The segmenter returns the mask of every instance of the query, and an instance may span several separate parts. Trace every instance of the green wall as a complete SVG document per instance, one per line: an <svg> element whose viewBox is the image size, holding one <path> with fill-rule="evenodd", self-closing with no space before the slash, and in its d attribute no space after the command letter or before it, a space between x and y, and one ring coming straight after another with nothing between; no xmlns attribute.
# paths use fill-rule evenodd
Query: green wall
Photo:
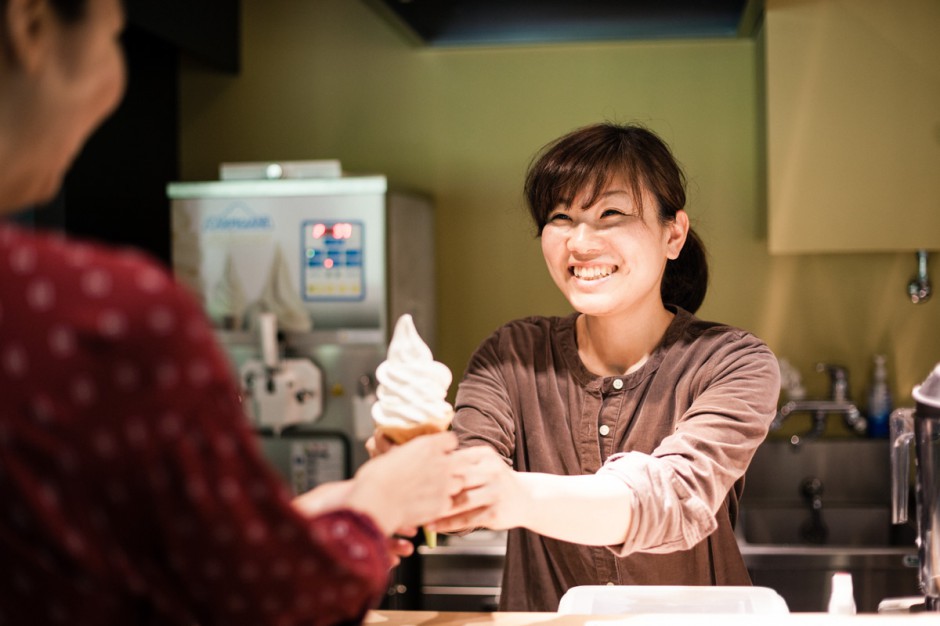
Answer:
<svg viewBox="0 0 940 626"><path fill-rule="evenodd" d="M642 122L662 135L684 165L690 184L689 216L709 247L713 280L700 316L751 329L801 370L811 394L825 393L825 379L812 368L818 360L848 365L854 395L861 399L875 352L887 353L898 403L909 403L910 390L940 359L940 298L914 307L906 297L906 283L916 269L913 254L834 255L771 257L766 251L762 120L757 43L752 39L663 41L449 49L416 48L362 2L350 0L243 0L242 72L233 78L192 65L184 68L181 83L181 161L184 180L213 179L221 161L338 158L347 171L386 173L392 187L419 190L433 197L437 220L437 259L439 326L436 355L459 376L473 348L502 322L529 314L562 314L569 310L548 277L522 203L521 185L528 160L544 143L576 127L601 120Z"/></svg>

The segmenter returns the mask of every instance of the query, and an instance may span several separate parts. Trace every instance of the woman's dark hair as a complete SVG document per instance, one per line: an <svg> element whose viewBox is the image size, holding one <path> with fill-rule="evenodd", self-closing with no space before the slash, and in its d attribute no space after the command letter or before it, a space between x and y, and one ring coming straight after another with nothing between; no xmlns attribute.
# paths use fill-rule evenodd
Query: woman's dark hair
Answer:
<svg viewBox="0 0 940 626"><path fill-rule="evenodd" d="M88 0L48 0L50 6L54 9L61 20L67 23L74 23L83 18L87 9ZM8 2L8 0L0 0L0 24L2 24Z"/></svg>
<svg viewBox="0 0 940 626"><path fill-rule="evenodd" d="M48 0L50 5L64 24L75 24L83 19L87 10L88 0ZM0 55L12 56L12 45L8 37L6 18L8 4L8 0L0 0Z"/></svg>
<svg viewBox="0 0 940 626"><path fill-rule="evenodd" d="M67 23L73 23L81 20L85 15L87 8L88 0L49 0L50 4L54 8L61 19Z"/></svg>
<svg viewBox="0 0 940 626"><path fill-rule="evenodd" d="M630 184L636 206L642 212L642 192L644 188L657 200L660 221L665 224L675 219L677 211L683 210L686 202L685 177L667 145L655 133L641 126L604 123L580 128L547 145L536 156L527 172L524 191L529 210L540 236L551 212L561 205L570 207L580 192L588 192L584 207L592 205L614 177L621 176ZM686 241L677 259L667 261L661 288L663 303L675 305L694 313L703 301L707 290L708 270L704 243L690 227Z"/></svg>

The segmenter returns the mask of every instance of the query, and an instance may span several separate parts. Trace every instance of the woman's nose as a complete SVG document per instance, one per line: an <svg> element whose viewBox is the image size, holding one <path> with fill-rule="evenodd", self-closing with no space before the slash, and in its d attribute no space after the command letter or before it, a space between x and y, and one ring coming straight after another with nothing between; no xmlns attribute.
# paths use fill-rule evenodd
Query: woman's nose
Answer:
<svg viewBox="0 0 940 626"><path fill-rule="evenodd" d="M596 251L600 248L600 240L595 230L589 225L585 223L580 223L571 232L568 241L568 247L571 252L578 253L588 253Z"/></svg>

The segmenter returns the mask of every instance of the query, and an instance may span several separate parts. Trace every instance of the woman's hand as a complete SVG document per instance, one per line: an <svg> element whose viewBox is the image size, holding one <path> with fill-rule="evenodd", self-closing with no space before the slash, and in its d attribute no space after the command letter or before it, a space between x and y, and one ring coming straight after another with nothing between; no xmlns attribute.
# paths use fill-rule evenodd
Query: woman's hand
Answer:
<svg viewBox="0 0 940 626"><path fill-rule="evenodd" d="M634 495L623 479L609 473L571 476L529 472L515 472L490 446L480 446L457 451L453 456L459 458L463 466L465 488L453 498L454 507L438 520L424 526L429 530L453 532L476 528L505 529L523 527L548 537L588 545L619 545L624 543L633 518Z"/></svg>
<svg viewBox="0 0 940 626"><path fill-rule="evenodd" d="M527 494L520 481L521 475L510 468L504 459L488 446L476 446L452 453L462 465L464 489L453 497L452 506L442 518L425 527L429 530L444 532L455 532L475 528L505 529L525 525L525 515Z"/></svg>

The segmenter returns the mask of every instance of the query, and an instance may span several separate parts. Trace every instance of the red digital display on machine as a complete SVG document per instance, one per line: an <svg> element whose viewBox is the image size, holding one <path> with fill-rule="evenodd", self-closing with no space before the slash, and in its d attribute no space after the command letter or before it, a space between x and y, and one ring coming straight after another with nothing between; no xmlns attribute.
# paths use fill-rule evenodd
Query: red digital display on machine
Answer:
<svg viewBox="0 0 940 626"><path fill-rule="evenodd" d="M353 227L351 223L345 222L341 222L330 225L323 223L316 223L311 226L311 234L314 239L320 239L327 236L337 240L349 239L352 235Z"/></svg>

